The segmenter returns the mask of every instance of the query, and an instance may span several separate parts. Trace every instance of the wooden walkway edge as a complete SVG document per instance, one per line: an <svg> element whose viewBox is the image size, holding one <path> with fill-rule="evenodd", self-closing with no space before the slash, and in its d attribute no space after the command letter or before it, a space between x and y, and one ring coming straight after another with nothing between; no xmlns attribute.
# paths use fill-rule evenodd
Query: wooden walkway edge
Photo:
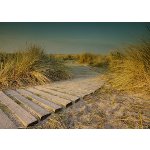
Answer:
<svg viewBox="0 0 150 150"><path fill-rule="evenodd" d="M9 129L20 128L19 123L21 124L21 128L26 128L35 124L44 119L53 113L54 113L71 105L75 103L85 96L94 92L98 89L103 85L103 83L99 78L93 77L95 78L88 78L80 80L76 80L76 79L58 82L57 82L50 84L42 85L33 87L29 87L20 89L12 90L0 91L0 129ZM3 108L4 105L9 111L9 116L7 110ZM15 118L10 117L11 115L15 116Z"/></svg>

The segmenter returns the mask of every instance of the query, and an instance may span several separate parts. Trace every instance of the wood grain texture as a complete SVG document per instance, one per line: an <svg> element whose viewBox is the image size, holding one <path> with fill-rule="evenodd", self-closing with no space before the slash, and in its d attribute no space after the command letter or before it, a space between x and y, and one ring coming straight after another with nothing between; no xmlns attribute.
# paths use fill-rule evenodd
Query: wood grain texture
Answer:
<svg viewBox="0 0 150 150"><path fill-rule="evenodd" d="M11 110L12 114L13 112L15 116L22 122L25 127L26 127L32 124L37 122L37 119L25 110L10 98L5 94L1 91L0 92L0 101L3 105L7 106L7 108Z"/></svg>
<svg viewBox="0 0 150 150"><path fill-rule="evenodd" d="M48 87L52 90L55 90L59 92L60 92L74 96L80 97L80 98L86 95L86 93L82 93L78 91L74 90L75 91L71 90L65 89L57 87Z"/></svg>
<svg viewBox="0 0 150 150"><path fill-rule="evenodd" d="M24 89L8 90L4 92L0 91L0 103L5 106L7 107L8 111L10 111L10 115L15 116L14 122L12 122L13 117L10 121L8 116L4 112L0 110L0 128L17 128L15 124L13 123L21 122L26 127L27 127L35 123L37 123L39 118L41 119L46 116L53 112L55 112L63 108L68 106L73 103L77 101L81 98L94 92L101 87L104 83L104 82L97 78L85 78L87 79L81 78L83 79L79 78L77 79L73 79L65 81L59 81L54 83L43 85L25 88Z"/></svg>
<svg viewBox="0 0 150 150"><path fill-rule="evenodd" d="M0 112L0 129L14 129L18 127L8 118L8 117L1 109Z"/></svg>
<svg viewBox="0 0 150 150"><path fill-rule="evenodd" d="M31 98L34 102L47 109L51 111L55 112L61 109L62 107L61 106L49 101L38 96L24 89L18 89L17 92L18 92L26 97L27 97Z"/></svg>
<svg viewBox="0 0 150 150"><path fill-rule="evenodd" d="M41 107L30 100L24 97L17 92L13 90L8 90L4 93L8 94L17 100L22 104L23 104L24 107L28 109L26 110L28 110L32 113L36 115L41 119L46 116L50 115L50 112L49 112Z"/></svg>
<svg viewBox="0 0 150 150"><path fill-rule="evenodd" d="M50 88L42 86L36 86L35 88L39 90L41 90L45 92L49 92L48 93L59 97L62 98L75 102L79 100L79 97L67 94L54 90L51 90Z"/></svg>
<svg viewBox="0 0 150 150"><path fill-rule="evenodd" d="M72 102L63 98L58 97L44 92L36 89L34 88L27 88L27 90L36 94L37 94L42 97L57 104L60 105L64 106L65 107L66 107L72 103Z"/></svg>

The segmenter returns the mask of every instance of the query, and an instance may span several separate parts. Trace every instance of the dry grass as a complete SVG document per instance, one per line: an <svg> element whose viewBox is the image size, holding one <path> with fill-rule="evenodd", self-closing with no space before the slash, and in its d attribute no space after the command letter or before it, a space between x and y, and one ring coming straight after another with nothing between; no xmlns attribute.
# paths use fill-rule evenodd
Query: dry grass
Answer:
<svg viewBox="0 0 150 150"><path fill-rule="evenodd" d="M146 91L150 93L150 43L148 42L144 42L140 45L136 46L131 46L126 49L123 53L121 52L114 52L109 56L110 62L109 64L110 68L110 74L109 76L110 82L113 86L114 87L123 90L135 91L138 90L142 91Z"/></svg>
<svg viewBox="0 0 150 150"><path fill-rule="evenodd" d="M5 53L0 52L0 84L1 88L13 87L29 85L34 84L42 84L49 81L56 80L65 79L69 77L68 73L65 66L64 67L63 62L51 57L51 58L46 55L42 49L36 46L31 46L25 50L11 54Z"/></svg>
<svg viewBox="0 0 150 150"><path fill-rule="evenodd" d="M91 53L85 53L78 55L78 57L77 58L79 63L86 64L96 67L106 67L108 65L108 61L107 56L93 54Z"/></svg>
<svg viewBox="0 0 150 150"><path fill-rule="evenodd" d="M100 55L100 54L87 53L84 53L80 54L51 54L50 57L52 57L60 59L66 61L71 61L69 60L77 62L81 64L86 64L96 67L104 67L108 65L108 60L109 60L107 56Z"/></svg>
<svg viewBox="0 0 150 150"><path fill-rule="evenodd" d="M73 60L77 60L79 55L77 54L50 54L49 57L53 57L57 59L64 60L62 61Z"/></svg>

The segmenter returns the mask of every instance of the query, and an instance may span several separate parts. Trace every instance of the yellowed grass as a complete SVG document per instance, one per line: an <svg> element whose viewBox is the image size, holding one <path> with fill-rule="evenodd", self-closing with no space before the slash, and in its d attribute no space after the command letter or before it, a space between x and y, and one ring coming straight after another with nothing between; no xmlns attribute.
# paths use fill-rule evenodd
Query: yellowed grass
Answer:
<svg viewBox="0 0 150 150"><path fill-rule="evenodd" d="M150 43L146 42L145 42L140 45L132 46L128 47L124 52L114 52L109 56L110 62L109 64L111 73L109 77L111 82L114 88L115 87L124 90L145 90L149 92L150 92Z"/></svg>
<svg viewBox="0 0 150 150"><path fill-rule="evenodd" d="M86 64L97 67L104 67L108 65L108 60L107 56L99 55L91 53L85 53L78 55L77 59L79 63Z"/></svg>
<svg viewBox="0 0 150 150"><path fill-rule="evenodd" d="M42 84L49 81L54 80L64 79L69 77L68 73L65 66L64 67L63 62L58 60L54 58L50 58L46 55L42 49L36 46L32 46L26 49L27 50L17 52L12 54L2 53L0 53L0 83L1 87L11 87L27 85L34 84Z"/></svg>
<svg viewBox="0 0 150 150"><path fill-rule="evenodd" d="M77 60L79 56L79 54L50 54L49 57L53 57L59 59L66 60L64 61L69 60Z"/></svg>

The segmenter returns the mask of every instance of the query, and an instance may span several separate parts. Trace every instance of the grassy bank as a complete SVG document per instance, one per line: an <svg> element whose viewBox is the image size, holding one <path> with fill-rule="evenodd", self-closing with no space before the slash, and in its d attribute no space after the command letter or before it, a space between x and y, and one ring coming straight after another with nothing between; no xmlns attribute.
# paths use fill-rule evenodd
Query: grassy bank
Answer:
<svg viewBox="0 0 150 150"><path fill-rule="evenodd" d="M50 57L46 54L44 52L41 48L34 46L32 46L23 51L19 51L15 53L9 53L1 52L0 55L0 87L3 88L14 87L30 85L41 84L53 81L70 78L69 77L69 73L68 75L67 69L63 63L63 61L61 61L53 57Z"/></svg>
<svg viewBox="0 0 150 150"><path fill-rule="evenodd" d="M143 41L141 43L127 47L122 50L117 50L113 51L109 54L104 56L105 55L98 55L91 53L85 53L76 55L76 58L74 55L74 59L78 62L82 64L87 64L94 67L107 67L108 73L107 71L107 76L108 80L114 88L121 90L132 91L141 92L145 92L149 94L150 94L150 44L149 39L147 42ZM73 55L71 58L73 59Z"/></svg>
<svg viewBox="0 0 150 150"><path fill-rule="evenodd" d="M57 59L63 60L64 61L73 60L77 60L79 56L79 54L50 54L49 57L53 57Z"/></svg>
<svg viewBox="0 0 150 150"><path fill-rule="evenodd" d="M94 67L101 67L108 68L108 80L114 88L121 90L136 91L145 92L150 93L150 42L142 42L141 44L137 45L130 46L123 50L119 51L114 51L109 54L105 56L103 55L99 55L91 53L75 54L54 54L49 55L45 54L41 48L34 46L30 47L23 51L11 54L5 53L0 53L0 87L13 87L29 85L36 84L41 84L53 81L70 78L66 67L63 63L71 60L83 64L87 64Z"/></svg>
<svg viewBox="0 0 150 150"><path fill-rule="evenodd" d="M109 68L110 72L109 76L109 80L113 87L123 90L136 91L146 92L150 93L150 42L144 42L139 45L134 45L126 48L124 51L120 52L115 51L114 53L113 51L109 57Z"/></svg>
<svg viewBox="0 0 150 150"><path fill-rule="evenodd" d="M91 53L82 53L84 54L80 54L78 57L78 62L83 64L87 64L91 66L98 67L106 67L108 64L108 60L107 56L93 54Z"/></svg>
<svg viewBox="0 0 150 150"><path fill-rule="evenodd" d="M53 54L49 55L52 56L56 58L60 59L64 61L74 61L81 64L85 64L96 67L106 67L108 65L108 61L109 61L108 57L103 55L91 53L83 53L79 54Z"/></svg>

